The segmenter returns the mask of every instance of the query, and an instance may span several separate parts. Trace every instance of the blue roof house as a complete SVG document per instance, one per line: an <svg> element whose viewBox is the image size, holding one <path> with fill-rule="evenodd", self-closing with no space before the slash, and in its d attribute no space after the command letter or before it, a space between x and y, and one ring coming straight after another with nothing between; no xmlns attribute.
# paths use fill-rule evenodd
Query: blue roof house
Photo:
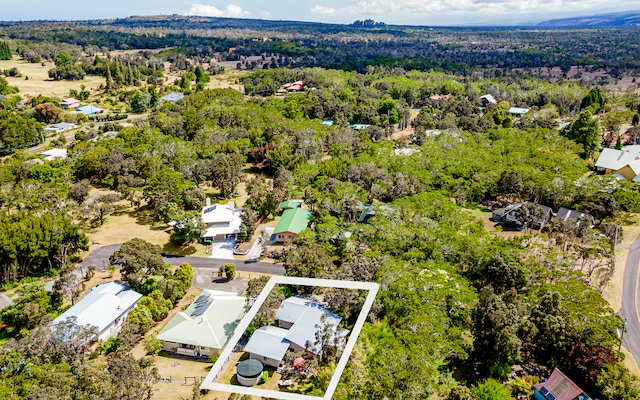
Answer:
<svg viewBox="0 0 640 400"><path fill-rule="evenodd" d="M102 113L103 109L100 108L92 105L89 105L80 107L71 112L74 114L83 114L87 116L93 116Z"/></svg>

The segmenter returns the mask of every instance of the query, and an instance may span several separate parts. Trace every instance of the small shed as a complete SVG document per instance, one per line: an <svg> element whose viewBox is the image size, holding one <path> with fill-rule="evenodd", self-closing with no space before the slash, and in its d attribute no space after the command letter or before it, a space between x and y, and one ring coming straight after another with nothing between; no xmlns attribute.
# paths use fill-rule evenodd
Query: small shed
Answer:
<svg viewBox="0 0 640 400"><path fill-rule="evenodd" d="M263 364L259 361L255 359L247 359L237 364L237 379L240 384L244 386L253 386L258 384L260 380L264 368Z"/></svg>

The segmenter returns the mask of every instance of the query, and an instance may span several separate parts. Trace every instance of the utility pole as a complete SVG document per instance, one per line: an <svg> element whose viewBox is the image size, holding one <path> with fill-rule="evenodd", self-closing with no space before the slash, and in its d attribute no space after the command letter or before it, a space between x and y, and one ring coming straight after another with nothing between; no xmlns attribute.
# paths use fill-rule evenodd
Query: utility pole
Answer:
<svg viewBox="0 0 640 400"><path fill-rule="evenodd" d="M625 317L623 328L621 333L619 349L619 353L621 350L621 348L623 341L624 334L627 329L627 320Z"/></svg>

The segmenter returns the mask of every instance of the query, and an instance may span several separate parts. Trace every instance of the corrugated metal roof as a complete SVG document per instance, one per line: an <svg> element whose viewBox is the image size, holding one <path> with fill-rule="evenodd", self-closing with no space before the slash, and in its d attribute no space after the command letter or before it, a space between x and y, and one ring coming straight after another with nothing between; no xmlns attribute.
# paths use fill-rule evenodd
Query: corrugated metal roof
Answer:
<svg viewBox="0 0 640 400"><path fill-rule="evenodd" d="M534 385L534 387L540 391L547 399L564 400L588 400L591 398L562 372L556 368L546 382Z"/></svg>
<svg viewBox="0 0 640 400"><path fill-rule="evenodd" d="M220 349L225 345L228 339L232 334L238 322L245 313L245 305L246 299L231 292L204 290L201 294L186 310L175 315L156 337L160 340L206 347Z"/></svg>
<svg viewBox="0 0 640 400"><path fill-rule="evenodd" d="M311 211L300 208L292 209L285 210L274 231L275 234L286 232L290 232L298 234L306 229L312 217Z"/></svg>
<svg viewBox="0 0 640 400"><path fill-rule="evenodd" d="M288 331L285 338L294 343L316 354L321 351L321 347L316 343L318 340L316 334L329 329L329 334L334 335L341 320L341 318L312 302L313 305L307 305L306 310Z"/></svg>
<svg viewBox="0 0 640 400"><path fill-rule="evenodd" d="M76 324L81 326L88 325L97 327L99 335L118 318L127 312L142 296L141 294L129 289L126 285L116 282L108 282L96 286L77 303L66 311L53 321L54 324L60 323L70 317L76 317Z"/></svg>
<svg viewBox="0 0 640 400"><path fill-rule="evenodd" d="M285 335L289 332L285 329L273 326L265 326L256 330L253 334L245 347L245 351L256 355L276 360L282 360L290 344L289 340L285 339Z"/></svg>

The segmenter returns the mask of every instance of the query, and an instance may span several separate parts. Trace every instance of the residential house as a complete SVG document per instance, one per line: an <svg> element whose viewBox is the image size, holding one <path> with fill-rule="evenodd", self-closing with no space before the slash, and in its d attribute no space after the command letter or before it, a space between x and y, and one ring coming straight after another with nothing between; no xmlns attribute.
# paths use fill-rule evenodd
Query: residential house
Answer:
<svg viewBox="0 0 640 400"><path fill-rule="evenodd" d="M72 109L76 108L80 106L80 101L74 98L69 97L71 98L64 98L60 103L60 108L64 110Z"/></svg>
<svg viewBox="0 0 640 400"><path fill-rule="evenodd" d="M302 200L288 200L280 203L278 208L282 210L284 210L300 208L302 203Z"/></svg>
<svg viewBox="0 0 640 400"><path fill-rule="evenodd" d="M20 109L24 108L26 106L30 106L32 103L32 98L24 98L17 102L16 107Z"/></svg>
<svg viewBox="0 0 640 400"><path fill-rule="evenodd" d="M508 111L508 113L516 117L520 117L529 112L531 110L528 108L514 107L510 107Z"/></svg>
<svg viewBox="0 0 640 400"><path fill-rule="evenodd" d="M547 381L534 385L534 398L537 400L590 400L591 398L580 388L562 372L556 368Z"/></svg>
<svg viewBox="0 0 640 400"><path fill-rule="evenodd" d="M491 104L497 104L497 102L493 95L489 94L486 94L480 97L480 98L482 105L482 106L486 107Z"/></svg>
<svg viewBox="0 0 640 400"><path fill-rule="evenodd" d="M62 322L72 317L76 317L76 324L82 326L88 325L97 327L97 333L96 341L104 341L118 334L129 312L135 305L142 295L130 289L127 284L118 282L108 282L99 284L93 288L78 302L54 320L52 323L55 324Z"/></svg>
<svg viewBox="0 0 640 400"><path fill-rule="evenodd" d="M290 297L283 301L276 313L276 317L279 327L288 329L285 338L291 343L290 347L295 351L306 350L314 354L318 354L321 350L321 345L317 343L318 339L316 333L319 331L329 330L334 337L346 335L343 332L338 330L338 325L342 319L311 300L296 297Z"/></svg>
<svg viewBox="0 0 640 400"><path fill-rule="evenodd" d="M100 108L96 106L90 105L86 105L88 106L84 106L76 108L72 113L77 114L83 114L87 116L94 116L99 114L103 112L103 109Z"/></svg>
<svg viewBox="0 0 640 400"><path fill-rule="evenodd" d="M366 206L360 214L358 218L358 223L367 223L370 218L376 214L375 210L374 210L373 206L369 205L371 206Z"/></svg>
<svg viewBox="0 0 640 400"><path fill-rule="evenodd" d="M77 127L77 125L72 123L61 122L50 126L44 129L44 133L48 134L52 134L64 132Z"/></svg>
<svg viewBox="0 0 640 400"><path fill-rule="evenodd" d="M44 156L44 159L48 161L52 161L58 159L66 159L68 155L68 153L67 149L59 148L54 148L49 150L41 152L40 154Z"/></svg>
<svg viewBox="0 0 640 400"><path fill-rule="evenodd" d="M285 329L273 326L264 326L254 331L244 350L248 353L250 358L258 360L264 364L277 368L282 362L286 353L290 346L290 341L285 338L288 331Z"/></svg>
<svg viewBox="0 0 640 400"><path fill-rule="evenodd" d="M350 124L349 127L355 130L365 130L371 126L372 125L366 124Z"/></svg>
<svg viewBox="0 0 640 400"><path fill-rule="evenodd" d="M184 95L179 93L173 92L172 92L161 98L162 101L166 102L175 103L184 98Z"/></svg>
<svg viewBox="0 0 640 400"><path fill-rule="evenodd" d="M637 150L638 146L628 146L620 150L608 148L603 149L595 164L597 169L608 174L617 174L623 176L628 180L633 181L640 173L640 150Z"/></svg>
<svg viewBox="0 0 640 400"><path fill-rule="evenodd" d="M523 225L519 218L519 210L525 204L537 206L541 209L541 215L534 221L530 227L536 229L542 229L551 218L553 216L553 212L551 208L543 205L529 202L521 203L510 205L502 209L496 210L492 213L490 220L502 225L519 229L523 229Z"/></svg>
<svg viewBox="0 0 640 400"><path fill-rule="evenodd" d="M445 100L450 98L454 96L450 93L448 94L436 94L429 96L430 100L435 100L433 101L441 100Z"/></svg>
<svg viewBox="0 0 640 400"><path fill-rule="evenodd" d="M245 312L246 299L234 293L214 290L205 290L189 305L185 311L178 312L158 334L157 339L162 341L163 349L174 354L201 357L207 357L214 353L219 353L225 345Z"/></svg>
<svg viewBox="0 0 640 400"><path fill-rule="evenodd" d="M240 211L235 208L233 201L230 201L226 204L211 204L208 198L205 207L203 207L201 216L202 222L206 225L206 229L202 236L203 239L211 241L221 240L225 240L229 238L236 237L240 230L242 222L241 218Z"/></svg>
<svg viewBox="0 0 640 400"><path fill-rule="evenodd" d="M294 208L285 210L274 231L275 237L276 237L275 241L281 243L289 240L293 240L296 236L306 229L312 217L311 211L300 208Z"/></svg>
<svg viewBox="0 0 640 400"><path fill-rule="evenodd" d="M320 354L323 345L319 340L317 332L326 332L325 339L331 341L333 345L342 346L349 331L338 328L341 318L327 310L314 301L297 297L289 297L282 302L276 313L276 317L279 327L269 326L262 327L255 331L245 347L245 352L249 353L249 357L260 361L264 364L276 367L280 366L285 355L288 350L297 351L306 351L312 354Z"/></svg>
<svg viewBox="0 0 640 400"><path fill-rule="evenodd" d="M569 209L562 207L560 207L555 217L564 221L571 221L569 220L575 221L576 226L580 224L580 220L581 221L585 220L589 222L590 227L592 227L596 224L593 216L589 214Z"/></svg>

